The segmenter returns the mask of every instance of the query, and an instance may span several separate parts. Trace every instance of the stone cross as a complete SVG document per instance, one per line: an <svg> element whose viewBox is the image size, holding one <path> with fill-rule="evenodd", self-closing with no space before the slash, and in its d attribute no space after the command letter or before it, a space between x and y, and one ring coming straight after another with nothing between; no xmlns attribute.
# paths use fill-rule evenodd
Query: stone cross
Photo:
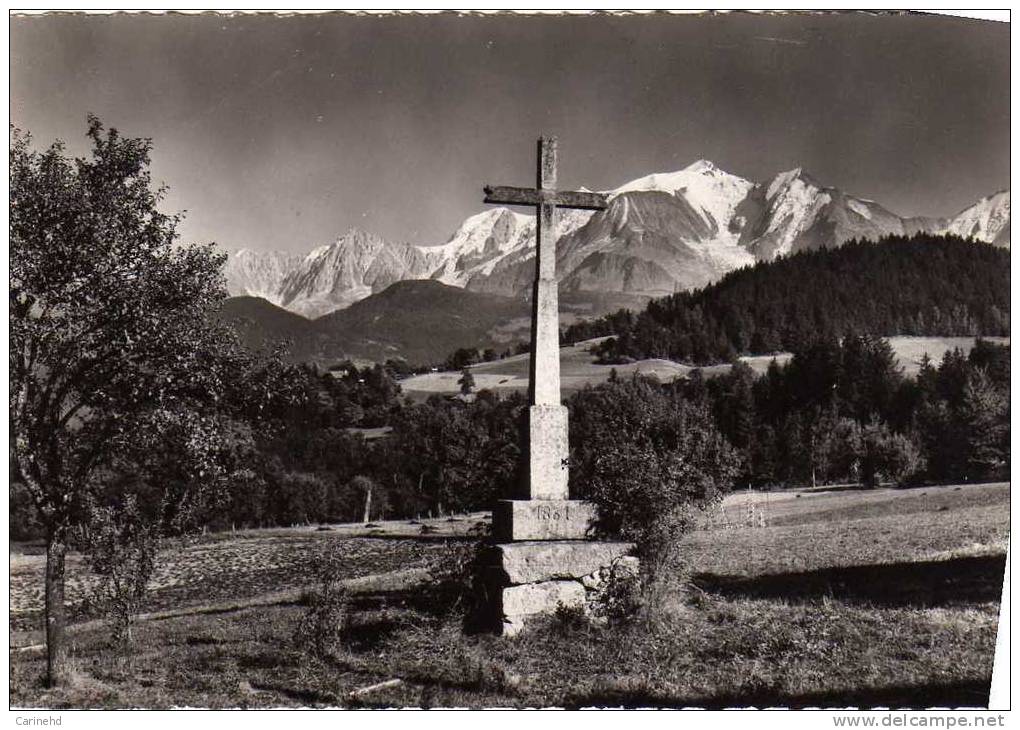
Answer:
<svg viewBox="0 0 1020 730"><path fill-rule="evenodd" d="M532 304L532 340L529 394L528 461L524 498L498 500L493 510L493 535L495 539L479 566L487 609L485 616L502 635L514 635L535 615L555 612L560 605L586 610L608 572L622 568L627 560L632 571L636 569L635 558L627 557L634 547L631 543L592 541L591 528L596 515L592 504L568 498L568 437L567 410L560 401L558 306L555 241L556 210L561 207L601 210L607 207L606 197L597 193L556 191L556 138L542 138L538 144L538 185L533 189L485 186L486 203L535 206L537 210L536 276Z"/></svg>
<svg viewBox="0 0 1020 730"><path fill-rule="evenodd" d="M529 514L562 514L564 522L577 522L571 516L568 501L568 436L567 409L560 402L560 379L558 297L556 273L556 217L558 208L601 210L607 207L606 197L598 193L556 190L557 142L556 137L543 137L538 142L538 171L536 188L485 186L485 203L535 206L537 210L536 276L533 293L529 393L529 435L526 498L533 501L545 501L546 505L523 505ZM511 528L502 535L509 539L542 539L535 535L526 536ZM579 503L573 503L577 520L582 517ZM568 537L555 530L548 538ZM515 510L513 505L499 508ZM562 500L563 505L551 504ZM501 522L496 514L494 522Z"/></svg>

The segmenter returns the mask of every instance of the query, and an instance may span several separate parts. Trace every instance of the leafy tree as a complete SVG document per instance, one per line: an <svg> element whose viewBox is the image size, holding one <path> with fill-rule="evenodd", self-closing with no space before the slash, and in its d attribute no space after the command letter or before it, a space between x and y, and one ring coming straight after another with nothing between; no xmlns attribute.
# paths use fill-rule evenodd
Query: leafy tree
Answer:
<svg viewBox="0 0 1020 730"><path fill-rule="evenodd" d="M691 527L694 514L713 503L731 488L738 466L738 457L714 424L706 404L686 401L682 395L646 378L635 377L581 390L568 401L571 412L571 484L573 495L593 501L598 511L600 532L636 541L650 583L669 573L668 566L675 562L679 536Z"/></svg>
<svg viewBox="0 0 1020 730"><path fill-rule="evenodd" d="M409 497L408 503L423 505L435 515L450 510L478 509L488 506L496 495L508 492L515 478L519 460L518 424L525 401L519 394L500 399L488 391L482 391L473 403L449 400L434 395L424 403L406 406L395 416L391 435L379 444L380 453L374 461L389 473L379 474L380 481L402 484L399 490Z"/></svg>
<svg viewBox="0 0 1020 730"><path fill-rule="evenodd" d="M924 461L919 449L908 436L892 432L884 423L870 423L861 428L860 445L860 471L862 483L869 486L877 486L885 480L901 483L921 470Z"/></svg>
<svg viewBox="0 0 1020 730"><path fill-rule="evenodd" d="M139 505L153 515L160 509L182 525L188 507L198 505L208 489L219 485L230 467L221 460L228 448L220 439L225 404L242 391L253 401L262 390L240 386L250 362L225 345L228 337L206 316L224 296L220 271L221 259L210 246L176 246L178 218L157 210L165 190L152 188L148 170L150 140L124 138L90 116L87 133L92 149L89 158L68 159L60 142L41 152L32 149L30 137L15 129L10 138L10 451L13 471L30 493L46 538L45 603L48 681L59 684L65 669L64 562L72 529L88 523L91 506L108 501L111 485L140 490ZM166 491L144 474L129 480L129 464L149 463L147 449L173 448L177 461Z"/></svg>
<svg viewBox="0 0 1020 730"><path fill-rule="evenodd" d="M277 503L274 509L275 514L286 524L301 524L310 525L324 520L324 513L329 494L329 480L323 475L315 473L288 471L283 473L275 485L274 496Z"/></svg>
<svg viewBox="0 0 1020 730"><path fill-rule="evenodd" d="M397 358L393 359L387 359L385 363L385 367L391 378L395 380L408 377L414 374L414 369L404 358Z"/></svg>

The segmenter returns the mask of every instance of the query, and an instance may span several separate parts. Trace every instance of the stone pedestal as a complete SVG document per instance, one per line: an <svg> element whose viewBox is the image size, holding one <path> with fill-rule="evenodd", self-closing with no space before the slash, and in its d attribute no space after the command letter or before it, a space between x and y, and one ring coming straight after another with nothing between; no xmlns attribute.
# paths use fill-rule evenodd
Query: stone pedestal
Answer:
<svg viewBox="0 0 1020 730"><path fill-rule="evenodd" d="M629 556L634 547L632 543L555 540L540 540L493 545L485 559L484 568L487 591L492 598L492 614L489 618L492 628L505 636L513 636L521 630L529 619L542 614L552 614L559 606L587 610L605 581L605 575L614 570L637 572L637 559Z"/></svg>
<svg viewBox="0 0 1020 730"><path fill-rule="evenodd" d="M590 503L581 500L547 499L543 500L499 500L493 511L493 536L496 542L503 543L531 540L576 540L591 539L596 510Z"/></svg>
<svg viewBox="0 0 1020 730"><path fill-rule="evenodd" d="M485 620L492 629L506 636L516 635L533 616L554 613L559 605L589 611L605 583L605 578L618 569L637 573L637 559L628 555L634 548L632 543L595 541L591 539L596 512L593 504L579 500L554 499L500 500L493 509L493 537L496 543L490 546L482 565L482 573L489 604L489 614Z"/></svg>

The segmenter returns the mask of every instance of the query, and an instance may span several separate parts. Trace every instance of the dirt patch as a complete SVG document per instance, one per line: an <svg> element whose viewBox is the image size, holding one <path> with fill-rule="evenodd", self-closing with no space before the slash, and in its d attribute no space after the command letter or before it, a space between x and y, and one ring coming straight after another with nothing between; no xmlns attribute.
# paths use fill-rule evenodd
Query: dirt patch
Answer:
<svg viewBox="0 0 1020 730"><path fill-rule="evenodd" d="M321 533L181 539L170 542L156 570L144 611L155 611L226 600L239 599L303 587L312 581L309 570L310 556L337 547L345 557L342 578L355 578L406 569L431 567L441 554L443 543L409 539L385 539L337 536ZM44 556L22 556L11 564L10 586L11 628L17 630L41 628ZM83 602L87 594L90 578L79 556L71 555L67 569L67 598L73 618L84 619L90 614Z"/></svg>

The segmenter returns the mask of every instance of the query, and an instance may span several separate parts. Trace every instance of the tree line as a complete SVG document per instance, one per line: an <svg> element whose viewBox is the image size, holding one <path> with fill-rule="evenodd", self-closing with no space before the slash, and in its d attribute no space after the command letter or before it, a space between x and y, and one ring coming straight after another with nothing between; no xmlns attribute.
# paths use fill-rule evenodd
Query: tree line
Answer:
<svg viewBox="0 0 1020 730"><path fill-rule="evenodd" d="M691 377L674 385L690 400L708 403L717 426L740 454L739 483L763 487L847 482L874 485L881 483L941 482L1008 478L1009 468L1009 347L980 339L968 355L959 349L947 352L938 364L925 357L917 377L905 377L887 340L869 335L847 334L841 339L823 337L807 345L783 366L773 361L761 377L745 364L737 362L726 375L706 380L694 371Z"/></svg>
<svg viewBox="0 0 1020 730"><path fill-rule="evenodd" d="M798 350L820 334L833 337L848 331L875 335L996 336L1009 334L1009 251L959 237L919 234L910 237L890 236L877 242L851 241L837 248L803 252L729 273L718 282L696 291L681 292L653 301L640 313L622 310L591 321L575 323L564 332L567 343L609 336L597 351L603 363L655 357L701 365L731 361L739 355Z"/></svg>
<svg viewBox="0 0 1020 730"><path fill-rule="evenodd" d="M841 338L819 338L782 365L774 361L761 376L741 362L725 374L705 379L698 370L672 383L613 377L607 383L580 391L566 400L571 416L571 462L580 466L606 462L606 454L634 448L636 427L617 424L624 412L703 413L694 432L718 433L732 453L733 484L770 488L835 483L900 483L988 479L1008 477L1009 435L1009 347L980 339L971 352L949 351L938 364L925 360L917 377L904 376L887 341L872 336L848 334ZM492 500L512 494L521 477L521 447L527 401L519 394L500 396L484 389L471 400L435 395L418 404L401 396L399 384L383 365L327 373L307 366L287 366L281 377L290 384L290 395L261 410L257 420L221 422L234 437L225 453L233 467L219 495L203 511L202 524L211 530L435 516L490 508ZM30 537L39 524L17 484L12 493L12 536ZM579 497L593 481L583 467L572 470L572 488Z"/></svg>

